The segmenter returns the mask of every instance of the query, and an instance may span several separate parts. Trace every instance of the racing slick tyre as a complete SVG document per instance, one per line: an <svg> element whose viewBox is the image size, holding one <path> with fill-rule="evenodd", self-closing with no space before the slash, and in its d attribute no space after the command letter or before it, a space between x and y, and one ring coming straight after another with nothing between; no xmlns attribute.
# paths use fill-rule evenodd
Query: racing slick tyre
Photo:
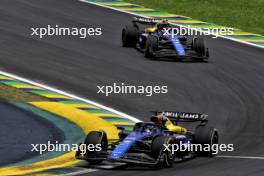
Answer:
<svg viewBox="0 0 264 176"><path fill-rule="evenodd" d="M194 140L196 144L202 144L203 148L202 149L204 150L200 151L196 151L197 154L201 156L211 156L211 157L215 155L214 151L213 150L213 145L214 145L218 144L219 136L218 131L216 128L205 125L200 125L196 127L195 133ZM205 152L204 149L207 148L207 149ZM209 147L211 148L208 148Z"/></svg>
<svg viewBox="0 0 264 176"><path fill-rule="evenodd" d="M75 154L75 158L77 158L82 155L83 151L83 148L81 147L83 144L84 143L79 143L78 145L78 149Z"/></svg>
<svg viewBox="0 0 264 176"><path fill-rule="evenodd" d="M158 38L152 35L149 35L147 38L146 43L144 55L147 59L148 58L154 59L155 57L155 51L159 50L158 49Z"/></svg>
<svg viewBox="0 0 264 176"><path fill-rule="evenodd" d="M139 30L136 26L130 25L126 26L125 26L122 31L122 46L125 47L135 47L137 43L139 35Z"/></svg>
<svg viewBox="0 0 264 176"><path fill-rule="evenodd" d="M85 156L86 155L90 155L98 151L89 151L87 146L92 144L93 145L101 144L101 151L106 151L107 149L108 144L107 140L107 136L105 132L101 131L91 131L86 137L84 143L85 144L87 148ZM99 164L104 160L98 159L87 159L85 160L91 164Z"/></svg>
<svg viewBox="0 0 264 176"><path fill-rule="evenodd" d="M174 143L174 139L170 137L166 136L159 136L155 138L154 139L151 146L151 153L152 157L158 160L156 167L164 167L169 168L167 167L172 167L174 162L174 155L172 152L172 150L170 151L165 150L164 144L172 144Z"/></svg>
<svg viewBox="0 0 264 176"><path fill-rule="evenodd" d="M203 38L199 38L195 37L193 39L193 48L195 51L203 56L204 56L206 51L205 48L205 43Z"/></svg>
<svg viewBox="0 0 264 176"><path fill-rule="evenodd" d="M207 62L208 60L208 51L206 51L205 42L203 38L199 38L195 37L194 36L192 45L194 50L195 51L200 55L202 55L200 56L205 58L203 60Z"/></svg>

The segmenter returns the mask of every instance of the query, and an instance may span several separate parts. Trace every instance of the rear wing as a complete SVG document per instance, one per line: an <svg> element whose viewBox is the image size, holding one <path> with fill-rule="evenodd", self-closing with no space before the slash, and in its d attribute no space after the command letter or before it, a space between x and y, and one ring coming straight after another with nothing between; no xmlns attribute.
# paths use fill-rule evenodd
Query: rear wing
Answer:
<svg viewBox="0 0 264 176"><path fill-rule="evenodd" d="M162 19L147 18L137 17L133 17L133 18L132 22L134 23L149 24L153 24L151 25L156 24L162 21L160 20Z"/></svg>
<svg viewBox="0 0 264 176"><path fill-rule="evenodd" d="M186 112L170 111L151 111L156 115L162 114L167 117L172 121L177 123L177 122L181 121L188 122L197 122L195 121L206 122L204 123L208 122L208 116L207 114L193 113Z"/></svg>

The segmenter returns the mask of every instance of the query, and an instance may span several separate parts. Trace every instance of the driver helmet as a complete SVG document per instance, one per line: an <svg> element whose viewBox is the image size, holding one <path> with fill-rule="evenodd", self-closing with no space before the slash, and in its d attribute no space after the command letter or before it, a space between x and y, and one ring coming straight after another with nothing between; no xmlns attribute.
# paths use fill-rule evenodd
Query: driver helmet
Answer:
<svg viewBox="0 0 264 176"><path fill-rule="evenodd" d="M155 115L151 116L150 120L155 123L159 124L163 124L163 122L168 118L166 116L162 114L157 114L159 115Z"/></svg>
<svg viewBox="0 0 264 176"><path fill-rule="evenodd" d="M144 131L144 132L149 133L152 131L148 128L147 127Z"/></svg>
<svg viewBox="0 0 264 176"><path fill-rule="evenodd" d="M144 132L149 133L152 131L153 131L154 127L155 126L147 126L144 128Z"/></svg>
<svg viewBox="0 0 264 176"><path fill-rule="evenodd" d="M169 27L169 23L168 20L162 20L161 22L157 23L157 29L159 30L163 30L164 28L168 28Z"/></svg>

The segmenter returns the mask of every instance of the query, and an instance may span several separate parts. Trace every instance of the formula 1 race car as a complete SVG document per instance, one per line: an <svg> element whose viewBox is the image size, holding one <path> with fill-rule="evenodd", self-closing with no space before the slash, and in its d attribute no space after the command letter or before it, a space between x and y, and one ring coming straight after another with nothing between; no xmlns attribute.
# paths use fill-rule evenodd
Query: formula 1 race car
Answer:
<svg viewBox="0 0 264 176"><path fill-rule="evenodd" d="M197 61L203 61L208 62L209 56L209 52L205 45L204 39L200 37L188 36L182 36L174 34L172 30L176 28L172 26L166 20L162 20L145 18L141 18L133 17L132 25L128 25L123 28L122 33L122 43L123 47L134 47L143 52L145 57L148 58L155 59L164 57L168 58L187 59L193 59Z"/></svg>
<svg viewBox="0 0 264 176"><path fill-rule="evenodd" d="M113 162L118 162L137 165L160 167L172 167L174 162L178 161L182 161L193 158L196 156L213 156L217 153L213 153L213 145L218 144L218 132L216 128L208 126L207 114L187 113L166 111L164 112L154 112L150 122L142 122L136 123L132 132L129 132L124 129L121 129L118 140L109 144L109 140L107 138L107 134L103 131L93 131L88 134L84 142L85 145L101 145L101 151L87 151L82 154L80 148L76 153L76 158L87 161L91 164L99 164L104 161ZM189 130L178 125L182 122L197 122L194 132ZM192 143L201 147L200 150L189 150ZM182 150L175 150L175 146L181 146ZM205 151L203 147L208 147Z"/></svg>

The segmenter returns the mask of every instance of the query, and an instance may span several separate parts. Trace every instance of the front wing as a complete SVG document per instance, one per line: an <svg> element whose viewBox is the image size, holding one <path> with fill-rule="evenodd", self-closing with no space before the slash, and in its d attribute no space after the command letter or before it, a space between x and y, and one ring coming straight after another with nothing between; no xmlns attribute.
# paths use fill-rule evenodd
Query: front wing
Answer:
<svg viewBox="0 0 264 176"><path fill-rule="evenodd" d="M160 158L156 159L152 158L152 157L145 153L125 153L122 157L118 158L112 158L108 156L110 156L110 152L96 152L88 155L82 155L80 154L75 156L76 158L76 159L92 161L101 160L112 162L119 162L133 164L142 165L153 166L157 164L158 164Z"/></svg>

